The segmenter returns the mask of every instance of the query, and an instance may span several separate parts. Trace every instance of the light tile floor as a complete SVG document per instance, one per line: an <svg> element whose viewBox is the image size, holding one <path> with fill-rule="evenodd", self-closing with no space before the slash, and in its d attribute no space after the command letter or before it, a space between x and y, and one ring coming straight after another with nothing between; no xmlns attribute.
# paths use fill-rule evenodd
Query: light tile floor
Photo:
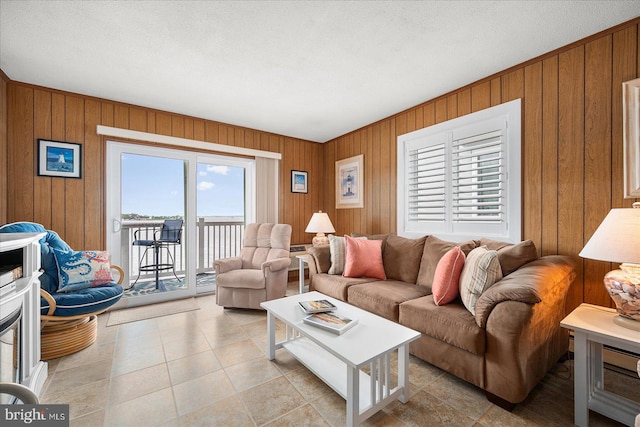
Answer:
<svg viewBox="0 0 640 427"><path fill-rule="evenodd" d="M266 359L266 316L264 312L245 310L225 310L215 305L215 296L198 297L199 310L114 326L106 327L107 315L99 316L98 342L83 351L49 362L49 374L41 399L43 403L70 403L71 426L272 426L342 426L345 422L345 402L284 350L278 350L275 362ZM571 360L555 367L513 412L508 412L488 402L481 390L412 356L410 363L411 399L406 405L396 402L364 423L371 426L573 426L573 384ZM607 370L606 387L638 400L640 380ZM590 418L591 426L616 426L620 424L592 412Z"/></svg>

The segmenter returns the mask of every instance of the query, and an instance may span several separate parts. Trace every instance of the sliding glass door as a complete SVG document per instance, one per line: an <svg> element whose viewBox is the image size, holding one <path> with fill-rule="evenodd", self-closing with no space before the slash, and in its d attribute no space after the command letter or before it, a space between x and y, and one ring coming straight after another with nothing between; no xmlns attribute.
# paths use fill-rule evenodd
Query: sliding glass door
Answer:
<svg viewBox="0 0 640 427"><path fill-rule="evenodd" d="M132 306L181 298L215 290L213 259L235 255L238 251L245 223L253 221L254 177L253 159L240 159L221 156L206 156L195 152L114 142L107 142L107 244L112 256L112 262L123 267L126 277L123 285L127 290L120 306ZM168 226L173 226L175 230L169 232Z"/></svg>

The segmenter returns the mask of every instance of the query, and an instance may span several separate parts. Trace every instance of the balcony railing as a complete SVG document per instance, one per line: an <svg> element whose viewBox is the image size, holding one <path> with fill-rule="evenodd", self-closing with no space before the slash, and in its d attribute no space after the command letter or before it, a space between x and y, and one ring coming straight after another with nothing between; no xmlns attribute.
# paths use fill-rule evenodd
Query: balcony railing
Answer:
<svg viewBox="0 0 640 427"><path fill-rule="evenodd" d="M217 259L239 256L244 234L244 220L199 217L197 221L197 251L196 274L213 271L213 263ZM129 280L133 282L138 275L140 265L154 264L154 254L152 248L145 253L145 246L131 246L137 231L137 239L153 240L155 233L161 229L164 220L131 220L122 222L121 258L124 270L128 272ZM168 251L163 249L159 253L159 263L164 264L171 263L168 253L169 251L175 263L175 271L178 276L186 275L186 252L185 237L183 232L182 244L169 246ZM142 271L139 280L151 279L155 278L155 273ZM160 271L161 278L173 277L173 271Z"/></svg>

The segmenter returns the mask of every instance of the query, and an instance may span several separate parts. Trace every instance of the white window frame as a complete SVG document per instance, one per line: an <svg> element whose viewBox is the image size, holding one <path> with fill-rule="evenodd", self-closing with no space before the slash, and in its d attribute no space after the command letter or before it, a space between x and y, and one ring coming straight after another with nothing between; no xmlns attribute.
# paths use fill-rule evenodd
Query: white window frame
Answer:
<svg viewBox="0 0 640 427"><path fill-rule="evenodd" d="M397 226L398 234L408 237L417 237L425 235L435 235L440 238L458 242L483 237L512 242L520 242L522 237L521 192L521 138L521 100L517 99L506 103L399 136L397 140ZM493 221L453 220L453 146L455 141L491 132L499 131L503 142L501 155L504 168L502 179L504 191L501 218ZM444 216L437 219L427 219L417 220L409 218L409 165L410 151L420 147L429 147L444 143L444 194L439 194L444 202Z"/></svg>

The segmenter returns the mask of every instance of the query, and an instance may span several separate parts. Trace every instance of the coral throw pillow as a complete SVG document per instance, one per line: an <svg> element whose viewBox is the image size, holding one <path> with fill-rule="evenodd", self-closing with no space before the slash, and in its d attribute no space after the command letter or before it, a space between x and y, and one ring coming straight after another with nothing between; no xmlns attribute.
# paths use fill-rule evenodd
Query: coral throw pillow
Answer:
<svg viewBox="0 0 640 427"><path fill-rule="evenodd" d="M386 280L382 257L382 240L360 240L349 236L345 236L346 246L346 259L343 277L368 277Z"/></svg>
<svg viewBox="0 0 640 427"><path fill-rule="evenodd" d="M465 261L465 255L461 248L457 246L447 252L439 261L436 268L432 287L432 291L435 304L440 306L451 302L457 298L459 294L459 287L460 275L463 269Z"/></svg>

